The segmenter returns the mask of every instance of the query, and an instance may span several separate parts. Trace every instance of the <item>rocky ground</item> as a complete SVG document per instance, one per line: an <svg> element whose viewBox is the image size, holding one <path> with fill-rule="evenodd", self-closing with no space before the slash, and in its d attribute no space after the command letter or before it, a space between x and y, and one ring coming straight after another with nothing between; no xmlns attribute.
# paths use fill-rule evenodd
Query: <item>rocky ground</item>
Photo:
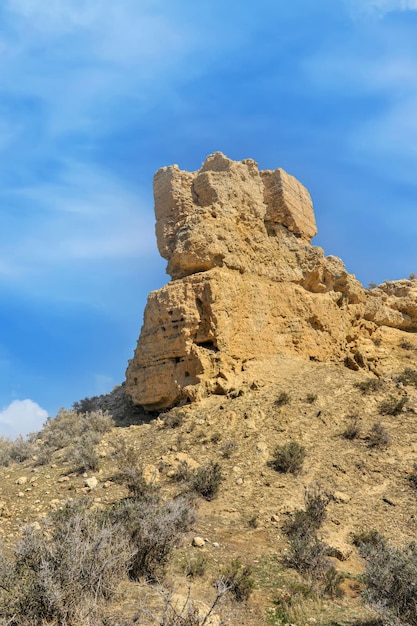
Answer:
<svg viewBox="0 0 417 626"><path fill-rule="evenodd" d="M191 581L191 596L209 606L214 594L213 581L223 565L236 557L253 568L255 589L247 603L227 608L227 623L252 625L289 623L352 624L371 619L373 614L361 604L363 562L351 540L355 533L375 529L399 546L415 538L417 519L417 490L410 479L417 456L417 389L412 379L397 380L405 370L417 372L417 336L393 329L386 332L377 348L381 353L381 377L350 370L339 363L317 363L290 357L278 357L257 367L252 383L230 397L214 395L194 404L148 417L140 424L116 427L104 436L98 447L101 458L99 470L81 475L74 471L63 450L56 452L48 465L38 465L35 458L0 469L0 535L6 551L18 540L25 525L34 524L68 499L81 494L93 499L98 507L105 507L127 495L126 489L114 481L115 469L112 451L122 439L134 447L147 479L159 488L164 497L173 497L187 490L186 472L212 461L219 462L224 478L217 497L210 501L198 497L198 519L169 564L166 583L182 596L186 595L189 582L184 577L184 562L206 556L205 572ZM333 600L301 593L302 576L284 565L288 541L281 528L293 511L303 507L305 489L318 484L332 495L326 520L320 533L331 549L331 559L338 570L344 574L344 598ZM300 473L279 473L271 464L275 447L290 441L299 442L306 449L306 457ZM126 583L122 599L118 600L118 607L133 615L142 595L152 593L152 588L139 583ZM276 602L296 594L292 614L282 617ZM377 421L390 441L373 441L372 429ZM387 414L382 405L388 400L392 406L404 405L397 414ZM196 537L200 538L199 547L192 544Z"/></svg>

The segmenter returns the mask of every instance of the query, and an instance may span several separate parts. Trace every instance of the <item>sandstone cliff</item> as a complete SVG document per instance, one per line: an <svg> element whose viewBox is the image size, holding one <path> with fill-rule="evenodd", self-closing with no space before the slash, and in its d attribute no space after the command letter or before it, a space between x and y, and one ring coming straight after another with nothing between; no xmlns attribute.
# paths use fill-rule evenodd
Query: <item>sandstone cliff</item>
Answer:
<svg viewBox="0 0 417 626"><path fill-rule="evenodd" d="M246 385L252 384L262 371L264 363L279 354L288 354L315 361L337 360L353 369L364 368L378 374L378 368L383 367L383 349L377 347L381 342L381 327L389 327L409 331L417 331L417 281L397 281L368 291L346 270L341 260L333 256L325 257L322 249L311 245L310 240L317 232L311 197L303 185L283 170L261 171L253 160L232 161L219 152L207 158L201 169L195 172L183 172L175 165L161 169L155 174L154 187L157 244L161 255L168 261L167 272L174 279L161 289L149 295L143 326L134 357L129 363L126 375L126 391L135 404L151 409L160 409L195 400L211 393L237 393Z"/></svg>

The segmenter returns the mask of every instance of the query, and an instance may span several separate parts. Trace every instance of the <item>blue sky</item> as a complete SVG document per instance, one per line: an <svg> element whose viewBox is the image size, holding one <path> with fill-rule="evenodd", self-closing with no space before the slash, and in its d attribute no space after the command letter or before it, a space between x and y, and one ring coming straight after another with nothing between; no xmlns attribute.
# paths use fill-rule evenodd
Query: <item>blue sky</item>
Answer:
<svg viewBox="0 0 417 626"><path fill-rule="evenodd" d="M208 153L220 150L233 159L254 158L264 170L282 167L300 179L312 193L320 233L313 242L341 258L364 284L417 274L416 230L417 184L417 0L264 0L234 3L217 0L190 2L183 0L2 0L0 11L0 324L0 434L10 436L38 429L47 416L83 397L106 392L122 381L139 333L148 292L166 283L165 263L158 255L154 235L152 176L159 167L177 162L182 169L197 170Z"/></svg>

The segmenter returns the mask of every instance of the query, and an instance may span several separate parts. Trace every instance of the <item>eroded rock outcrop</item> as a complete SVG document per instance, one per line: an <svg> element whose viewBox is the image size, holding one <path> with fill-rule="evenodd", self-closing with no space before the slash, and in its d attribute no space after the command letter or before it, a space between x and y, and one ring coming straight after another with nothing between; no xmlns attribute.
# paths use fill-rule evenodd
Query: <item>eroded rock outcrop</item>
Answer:
<svg viewBox="0 0 417 626"><path fill-rule="evenodd" d="M325 257L322 249L311 245L310 241L317 231L311 197L303 185L283 170L261 171L253 160L232 161L219 152L209 156L199 171L183 172L175 165L161 169L155 174L154 187L157 243L160 253L168 261L167 270L173 280L161 289L150 294L136 351L127 369L126 391L135 403L150 409L159 409L199 398L209 393L226 393L250 383L250 376L257 365L277 354L292 354L312 360L344 360L349 367L376 369L377 361L372 337L382 323L409 330L417 329L416 285L407 284L367 291L345 268L341 260L333 256Z"/></svg>

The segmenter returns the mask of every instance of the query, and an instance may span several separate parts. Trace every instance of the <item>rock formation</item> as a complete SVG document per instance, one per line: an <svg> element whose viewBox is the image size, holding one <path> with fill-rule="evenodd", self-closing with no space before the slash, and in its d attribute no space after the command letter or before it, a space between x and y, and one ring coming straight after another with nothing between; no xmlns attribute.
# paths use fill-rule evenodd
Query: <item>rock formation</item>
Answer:
<svg viewBox="0 0 417 626"><path fill-rule="evenodd" d="M322 249L311 245L310 241L317 231L311 197L303 185L283 170L261 171L253 160L232 161L219 152L207 158L201 169L195 172L181 171L177 165L162 168L155 174L154 187L157 243L161 255L168 261L167 270L173 280L161 289L149 295L143 326L135 354L127 368L126 391L134 403L149 409L160 409L195 400L211 393L233 393L252 381L254 372L262 370L262 363L278 354L292 354L310 360L337 360L354 369L361 367L378 372L378 353L373 340L382 325L411 331L417 329L417 281L398 281L368 291L346 270L341 260L332 256L325 257Z"/></svg>

